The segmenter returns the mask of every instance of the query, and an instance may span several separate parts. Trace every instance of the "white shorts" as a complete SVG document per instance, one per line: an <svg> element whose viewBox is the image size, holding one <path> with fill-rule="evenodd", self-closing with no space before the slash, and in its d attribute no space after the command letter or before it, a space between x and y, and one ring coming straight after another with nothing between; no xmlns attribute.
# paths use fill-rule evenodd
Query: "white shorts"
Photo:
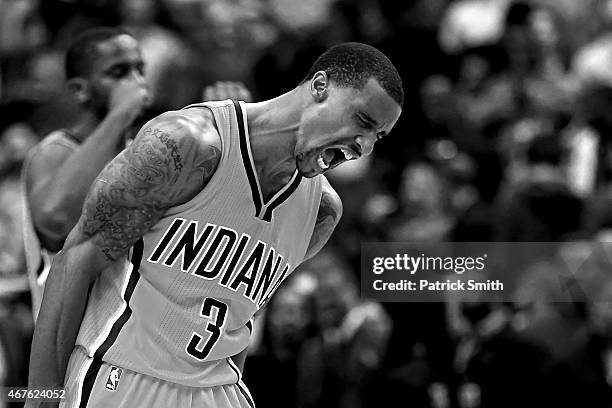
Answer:
<svg viewBox="0 0 612 408"><path fill-rule="evenodd" d="M60 408L100 408L104 407L113 408L166 408L170 407L229 408L254 408L254 403L245 385L240 380L238 383L205 388L191 387L166 381L96 360L86 354L82 347L76 347L71 356L68 367L65 383L66 397L60 404Z"/></svg>

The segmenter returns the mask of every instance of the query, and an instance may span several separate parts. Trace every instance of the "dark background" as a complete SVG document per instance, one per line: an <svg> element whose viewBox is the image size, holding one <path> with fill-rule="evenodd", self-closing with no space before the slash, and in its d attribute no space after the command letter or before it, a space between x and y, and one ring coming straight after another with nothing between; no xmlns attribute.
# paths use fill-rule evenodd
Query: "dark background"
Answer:
<svg viewBox="0 0 612 408"><path fill-rule="evenodd" d="M322 50L336 43L351 40L369 43L385 51L402 75L406 97L403 115L391 135L377 146L373 157L336 168L328 177L344 201L344 217L326 250L294 274L259 317L244 376L259 407L583 407L612 407L612 272L604 260L586 259L597 241L609 241L612 222L612 0L535 0L527 2L504 0L51 0L0 0L0 383L11 386L26 385L29 345L33 329L21 242L21 205L20 166L28 150L51 130L63 127L74 110L63 88L62 56L70 39L87 27L99 25L124 25L141 41L156 99L147 116L200 101L202 89L216 81L242 81L259 101L293 89ZM511 302L379 303L359 297L360 243L364 241L510 241L559 243L554 253L522 272L529 277ZM570 286L579 288L568 302L554 302L559 264L581 265Z"/></svg>

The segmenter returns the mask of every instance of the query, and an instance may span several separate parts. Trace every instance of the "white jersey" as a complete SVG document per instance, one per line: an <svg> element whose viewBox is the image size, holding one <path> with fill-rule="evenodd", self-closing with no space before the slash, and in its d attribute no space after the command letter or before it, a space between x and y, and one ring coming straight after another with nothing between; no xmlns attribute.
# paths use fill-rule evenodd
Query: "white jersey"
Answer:
<svg viewBox="0 0 612 408"><path fill-rule="evenodd" d="M252 327L252 317L266 302L281 283L304 259L314 227L321 197L323 176L306 179L295 173L287 185L264 203L251 152L246 113L240 102L223 101L189 106L185 109L211 109L222 143L221 159L214 174L204 189L188 202L173 208L132 248L128 257L103 273L93 285L77 342L94 359L86 374L93 374L102 361L165 380L194 387L207 387L238 382L240 374L230 358L247 348Z"/></svg>

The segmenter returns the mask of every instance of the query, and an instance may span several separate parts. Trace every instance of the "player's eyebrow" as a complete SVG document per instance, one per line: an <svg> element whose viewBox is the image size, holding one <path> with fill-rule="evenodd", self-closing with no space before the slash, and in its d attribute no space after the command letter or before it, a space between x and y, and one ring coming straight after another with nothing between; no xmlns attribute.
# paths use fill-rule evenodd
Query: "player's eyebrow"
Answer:
<svg viewBox="0 0 612 408"><path fill-rule="evenodd" d="M128 68L130 64L124 61L116 61L114 62L105 68L104 72L108 73L115 69L120 68Z"/></svg>
<svg viewBox="0 0 612 408"><path fill-rule="evenodd" d="M359 112L359 114L364 118L362 119L369 123L375 128L373 129L375 129L379 130L382 126L379 125L377 121L366 112L362 111ZM384 133L386 134L386 132L382 132ZM377 132L380 133L382 133L381 132Z"/></svg>
<svg viewBox="0 0 612 408"><path fill-rule="evenodd" d="M369 122L372 125L376 128L380 127L379 126L378 122L372 118L369 114L363 111L360 111L359 113L365 121Z"/></svg>

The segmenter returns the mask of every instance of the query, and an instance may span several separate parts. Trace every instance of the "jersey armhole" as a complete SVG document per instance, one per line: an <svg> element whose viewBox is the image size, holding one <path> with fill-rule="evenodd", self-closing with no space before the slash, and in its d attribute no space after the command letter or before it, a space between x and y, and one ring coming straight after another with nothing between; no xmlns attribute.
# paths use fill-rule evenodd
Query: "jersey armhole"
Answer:
<svg viewBox="0 0 612 408"><path fill-rule="evenodd" d="M314 191L313 197L318 197L312 199L316 201L316 205L311 205L312 211L310 215L307 219L312 220L310 224L305 226L310 233L308 235L308 239L306 243L304 251L300 259L299 263L296 267L303 263L308 252L309 246L316 227L317 216L319 210L322 197L323 189L323 180L319 177L324 177L323 175L319 175L314 179L316 184L312 187Z"/></svg>

